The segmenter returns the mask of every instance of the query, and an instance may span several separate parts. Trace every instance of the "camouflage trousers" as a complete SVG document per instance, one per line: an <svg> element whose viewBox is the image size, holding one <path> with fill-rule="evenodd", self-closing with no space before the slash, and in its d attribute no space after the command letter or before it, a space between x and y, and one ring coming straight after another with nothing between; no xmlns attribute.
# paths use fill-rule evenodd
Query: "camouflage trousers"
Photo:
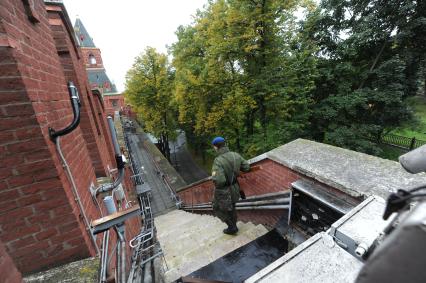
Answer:
<svg viewBox="0 0 426 283"><path fill-rule="evenodd" d="M223 210L218 207L219 206L214 204L213 207L213 214L217 217L222 221L227 224L229 224L236 225L237 219L237 213L235 208L235 204L233 204L233 206L231 210Z"/></svg>

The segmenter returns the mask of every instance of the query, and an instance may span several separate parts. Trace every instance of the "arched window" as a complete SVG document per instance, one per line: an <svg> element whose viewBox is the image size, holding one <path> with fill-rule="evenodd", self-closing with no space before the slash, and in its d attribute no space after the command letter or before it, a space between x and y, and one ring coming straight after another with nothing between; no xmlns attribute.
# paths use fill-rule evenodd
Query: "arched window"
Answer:
<svg viewBox="0 0 426 283"><path fill-rule="evenodd" d="M97 63L95 56L92 54L90 54L89 57L89 63L92 65L96 65Z"/></svg>

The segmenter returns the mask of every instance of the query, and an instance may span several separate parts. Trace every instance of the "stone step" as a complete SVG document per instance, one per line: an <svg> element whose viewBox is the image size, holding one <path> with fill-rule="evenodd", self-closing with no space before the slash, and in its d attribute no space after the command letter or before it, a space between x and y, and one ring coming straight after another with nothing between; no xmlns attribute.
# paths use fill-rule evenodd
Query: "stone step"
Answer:
<svg viewBox="0 0 426 283"><path fill-rule="evenodd" d="M201 233L203 236L205 231L210 231L215 234L222 234L222 230L227 226L220 221L214 218L208 218L200 215L198 219L194 219L183 224L178 226L180 228L176 229L177 228L169 229L169 233L158 233L157 237L162 239L165 242L179 242L184 241L189 234L194 235L199 238ZM157 231L162 228L157 227ZM168 226L171 227L177 227L175 226Z"/></svg>
<svg viewBox="0 0 426 283"><path fill-rule="evenodd" d="M155 217L156 224L157 230L162 231L162 233L172 233L173 231L168 230L167 227L170 226L183 225L188 222L192 221L196 219L198 215L190 213L185 212L181 210L175 210L166 214Z"/></svg>
<svg viewBox="0 0 426 283"><path fill-rule="evenodd" d="M182 231L184 232L196 230L202 230L204 226L218 225L222 225L221 221L214 217L206 215L199 215L193 214L189 216L184 215L180 215L181 219L173 222L169 222L165 225L161 223L163 219L156 219L156 225L159 237L165 238L174 237L172 238L179 237L178 231ZM185 217L189 217L186 220ZM174 218L176 215L173 215Z"/></svg>
<svg viewBox="0 0 426 283"><path fill-rule="evenodd" d="M239 235L233 236L221 233L221 235L198 245L193 245L191 249L186 250L174 250L170 251L169 255L173 256L171 262L166 262L170 266L178 266L182 273L183 276L206 265L211 262L259 237L266 233L266 228L251 225L246 225L240 228Z"/></svg>
<svg viewBox="0 0 426 283"><path fill-rule="evenodd" d="M251 223L238 222L237 224L239 231L237 235L226 235L221 231L227 226L217 218L209 215L202 215L181 211L173 211L155 218L155 223L157 230L157 238L161 245L168 268L164 265L165 275L165 282L172 282L182 276L189 274L198 269L212 262L230 252L242 246L263 235L267 232L266 228L261 225L255 225Z"/></svg>

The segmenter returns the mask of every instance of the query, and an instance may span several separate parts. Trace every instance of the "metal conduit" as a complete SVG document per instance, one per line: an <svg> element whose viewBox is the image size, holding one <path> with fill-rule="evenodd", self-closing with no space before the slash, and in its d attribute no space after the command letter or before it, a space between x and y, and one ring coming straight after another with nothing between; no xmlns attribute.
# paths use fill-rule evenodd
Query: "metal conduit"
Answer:
<svg viewBox="0 0 426 283"><path fill-rule="evenodd" d="M115 274L115 278L116 282L121 283L121 276L120 276L122 272L121 267L121 247L121 241L119 241L117 242L116 251L116 260L115 265L116 263Z"/></svg>
<svg viewBox="0 0 426 283"><path fill-rule="evenodd" d="M79 209L84 221L84 224L90 236L90 238L96 250L96 252L99 256L99 249L95 238L93 234L91 233L90 228L90 224L84 209L79 195L77 189L74 179L69 166L64 156L60 146L60 136L55 137L56 144L56 148L61 160L63 167L65 170L67 176L71 183L71 187L74 197L74 198L78 205Z"/></svg>
<svg viewBox="0 0 426 283"><path fill-rule="evenodd" d="M110 131L115 155L121 155L121 152L117 137L116 132L116 131L113 120L112 116L108 116L107 118L108 124Z"/></svg>
<svg viewBox="0 0 426 283"><path fill-rule="evenodd" d="M276 197L283 196L284 198L281 199L285 199L289 200L290 194L290 192L281 192L279 193L271 193L258 196L251 196L241 200L237 201L237 205L239 203L251 203L255 201L262 200L264 200ZM205 203L201 203L195 204L192 206L185 205L182 207L195 207L207 205L211 205L211 202L207 202ZM286 195L287 198L285 198Z"/></svg>
<svg viewBox="0 0 426 283"><path fill-rule="evenodd" d="M78 91L73 82L69 81L68 84L68 89L72 105L73 115L73 119L71 124L60 130L56 131L53 128L49 127L49 135L51 139L56 145L56 149L59 155L62 165L71 184L71 187L74 198L78 205L81 214L84 221L85 228L89 232L90 238L95 248L97 254L99 255L99 249L97 245L96 240L94 236L90 230L90 224L82 204L73 175L60 147L60 137L67 134L71 132L79 125L80 121L80 105L81 107Z"/></svg>
<svg viewBox="0 0 426 283"><path fill-rule="evenodd" d="M252 206L236 207L236 210L260 210L265 209L263 210L280 209L288 209L291 207L288 205L261 205L259 206ZM184 210L193 211L208 211L213 210L211 206L210 207L206 207L188 208L184 208Z"/></svg>
<svg viewBox="0 0 426 283"><path fill-rule="evenodd" d="M126 281L126 253L124 235L121 237L117 246L117 258L116 262L117 274L117 282L120 283L125 283ZM118 235L121 232L117 232Z"/></svg>
<svg viewBox="0 0 426 283"><path fill-rule="evenodd" d="M254 206L272 204L286 204L290 203L290 200L287 198L281 198L277 199L269 200L253 201L249 202L245 201L240 201L235 203L235 206ZM211 206L211 203L206 203L204 204L198 204L191 206L184 206L184 208L191 208L202 207Z"/></svg>
<svg viewBox="0 0 426 283"><path fill-rule="evenodd" d="M291 199L287 198L279 198L281 199L265 200L261 201L245 202L246 201L242 202L241 201L236 203L236 207L256 206L273 205L289 204ZM211 207L211 203L207 204L203 204L191 206L183 206L184 209L188 209L205 208Z"/></svg>
<svg viewBox="0 0 426 283"><path fill-rule="evenodd" d="M113 146L114 148L116 161L118 172L118 176L114 182L112 183L102 185L95 190L95 196L100 193L110 191L114 189L121 183L124 176L124 170L125 164L122 158L121 150L120 149L117 138L116 133L115 127L113 122L113 118L110 116L108 116L107 119L112 139Z"/></svg>
<svg viewBox="0 0 426 283"><path fill-rule="evenodd" d="M108 256L109 236L109 230L105 232L104 233L102 245L101 264L101 268L100 272L99 281L101 283L105 283L106 281L107 276Z"/></svg>
<svg viewBox="0 0 426 283"><path fill-rule="evenodd" d="M290 191L283 191L285 192L269 193L261 195L257 195L246 197L247 198L240 201L244 201L261 200L262 200L274 198L279 197L285 197L285 196L289 197L291 193Z"/></svg>

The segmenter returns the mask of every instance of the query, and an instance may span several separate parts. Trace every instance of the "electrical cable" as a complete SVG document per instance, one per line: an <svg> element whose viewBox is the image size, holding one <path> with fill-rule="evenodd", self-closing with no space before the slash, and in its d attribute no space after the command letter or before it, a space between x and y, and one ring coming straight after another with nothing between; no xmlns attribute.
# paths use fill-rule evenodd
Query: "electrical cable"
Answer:
<svg viewBox="0 0 426 283"><path fill-rule="evenodd" d="M404 202L411 199L421 197L426 197L426 193L423 193L419 194L411 194L404 197L402 197L394 201L395 203L399 203Z"/></svg>
<svg viewBox="0 0 426 283"><path fill-rule="evenodd" d="M424 183L423 185L409 189L408 192L412 193L413 192L420 191L418 190L426 189L426 185Z"/></svg>

